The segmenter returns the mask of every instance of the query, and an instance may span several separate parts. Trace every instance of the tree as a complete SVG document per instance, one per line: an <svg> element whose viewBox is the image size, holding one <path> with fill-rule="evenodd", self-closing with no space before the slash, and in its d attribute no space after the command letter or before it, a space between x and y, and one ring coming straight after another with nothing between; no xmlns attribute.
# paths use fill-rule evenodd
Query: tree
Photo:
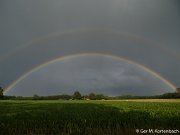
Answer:
<svg viewBox="0 0 180 135"><path fill-rule="evenodd" d="M82 97L79 91L75 91L73 95L73 99L77 99L78 100L82 99Z"/></svg>
<svg viewBox="0 0 180 135"><path fill-rule="evenodd" d="M90 93L89 95L89 99L92 100L96 100L96 95L94 93Z"/></svg>
<svg viewBox="0 0 180 135"><path fill-rule="evenodd" d="M4 91L2 87L0 87L0 98L4 97L3 96L3 91Z"/></svg>
<svg viewBox="0 0 180 135"><path fill-rule="evenodd" d="M96 96L96 100L100 100L104 99L104 95L102 94L97 94Z"/></svg>
<svg viewBox="0 0 180 135"><path fill-rule="evenodd" d="M36 94L34 94L33 97L34 100L39 100L41 98Z"/></svg>

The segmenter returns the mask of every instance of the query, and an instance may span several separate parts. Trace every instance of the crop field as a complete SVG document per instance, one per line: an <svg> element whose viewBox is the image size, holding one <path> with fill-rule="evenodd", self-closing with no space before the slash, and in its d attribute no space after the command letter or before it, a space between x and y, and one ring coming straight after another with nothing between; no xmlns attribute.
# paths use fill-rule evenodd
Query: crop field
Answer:
<svg viewBox="0 0 180 135"><path fill-rule="evenodd" d="M83 101L85 100L77 101L63 101L59 100L53 101L46 100L42 101L16 101L11 100L7 101L0 101L0 135L114 135L139 134L141 133L136 133L137 129L162 129L166 130L169 129L173 130L177 129L180 130L180 100L135 100L113 101Z"/></svg>

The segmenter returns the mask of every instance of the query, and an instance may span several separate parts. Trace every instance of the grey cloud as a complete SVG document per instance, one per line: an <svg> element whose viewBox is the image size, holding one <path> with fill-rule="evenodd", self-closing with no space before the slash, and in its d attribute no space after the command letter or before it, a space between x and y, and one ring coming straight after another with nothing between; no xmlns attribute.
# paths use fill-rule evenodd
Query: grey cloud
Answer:
<svg viewBox="0 0 180 135"><path fill-rule="evenodd" d="M63 93L68 94L72 94L74 90L78 90L85 94L92 92L100 93L101 92L108 95L120 95L124 94L129 93L136 95L138 94L141 95L153 94L157 92L158 89L163 88L163 91L170 91L171 89L164 83L145 71L144 71L135 65L131 64L115 59L105 56L88 55L83 57L78 57L63 61L60 61L38 70L23 80L9 92L9 94L22 95L31 95L35 94L46 95L50 93L53 94L61 94ZM28 92L28 94L24 94Z"/></svg>
<svg viewBox="0 0 180 135"><path fill-rule="evenodd" d="M17 47L21 47L26 43L32 40L45 37L51 33L61 32L74 30L78 30L84 28L95 29L95 32L87 31L69 36L52 38L45 41L35 43L34 45L22 50L3 60L0 60L0 85L6 87L20 76L36 66L56 57L77 53L88 52L107 53L127 58L146 66L160 74L178 86L180 85L180 73L178 70L180 67L180 58L179 54L180 48L179 46L180 40L179 36L180 32L179 26L180 22L180 4L178 0L153 0L149 1L143 0L93 0L89 1L79 0L63 0L59 1L39 0L34 1L22 0L0 0L0 59L5 55L14 51ZM153 45L149 43L139 42L135 39L122 36L117 36L109 32L98 32L98 29L106 29L129 33L132 35L139 36L161 44L162 48L166 47L169 49L160 49L157 44ZM128 80L139 80L138 78L134 79L131 75L136 71L128 70L129 73ZM111 77L113 80L113 73L109 73ZM90 78L90 80L96 80L99 78ZM95 68L101 68L99 60L99 65Z"/></svg>

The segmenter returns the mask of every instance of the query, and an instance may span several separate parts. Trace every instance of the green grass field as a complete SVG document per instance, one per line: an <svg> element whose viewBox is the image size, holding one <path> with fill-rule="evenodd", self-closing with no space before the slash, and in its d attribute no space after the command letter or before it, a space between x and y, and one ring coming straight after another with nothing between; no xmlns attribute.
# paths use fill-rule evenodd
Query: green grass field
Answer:
<svg viewBox="0 0 180 135"><path fill-rule="evenodd" d="M136 129L147 129L151 128L156 129L180 129L180 100L142 100L108 101L54 101L14 101L0 101L0 135L66 135L105 135L136 134Z"/></svg>

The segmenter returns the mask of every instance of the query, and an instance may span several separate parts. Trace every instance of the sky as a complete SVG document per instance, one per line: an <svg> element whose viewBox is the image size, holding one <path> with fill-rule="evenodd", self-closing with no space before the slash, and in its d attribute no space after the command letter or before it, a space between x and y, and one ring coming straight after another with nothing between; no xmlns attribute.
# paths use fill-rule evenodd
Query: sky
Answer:
<svg viewBox="0 0 180 135"><path fill-rule="evenodd" d="M31 1L25 0L1 0L0 3L0 68L0 85L5 88L12 88L5 94L12 95L17 95L27 96L35 94L43 95L47 95L72 93L75 88L84 93L92 92L103 93L110 95L120 95L124 94L141 95L149 95L158 94L165 92L173 91L171 87L165 82L135 64L139 64L151 70L178 87L180 84L180 45L180 30L179 26L180 22L180 2L177 0L124 0L93 0L89 1L85 0L35 0ZM17 80L30 71L43 64L54 59L67 56L81 54L81 52L88 55L79 56L55 62L40 68L16 83ZM127 59L134 62L129 64L128 62L111 58L110 56L114 56ZM108 54L107 56L89 55L90 54Z"/></svg>

